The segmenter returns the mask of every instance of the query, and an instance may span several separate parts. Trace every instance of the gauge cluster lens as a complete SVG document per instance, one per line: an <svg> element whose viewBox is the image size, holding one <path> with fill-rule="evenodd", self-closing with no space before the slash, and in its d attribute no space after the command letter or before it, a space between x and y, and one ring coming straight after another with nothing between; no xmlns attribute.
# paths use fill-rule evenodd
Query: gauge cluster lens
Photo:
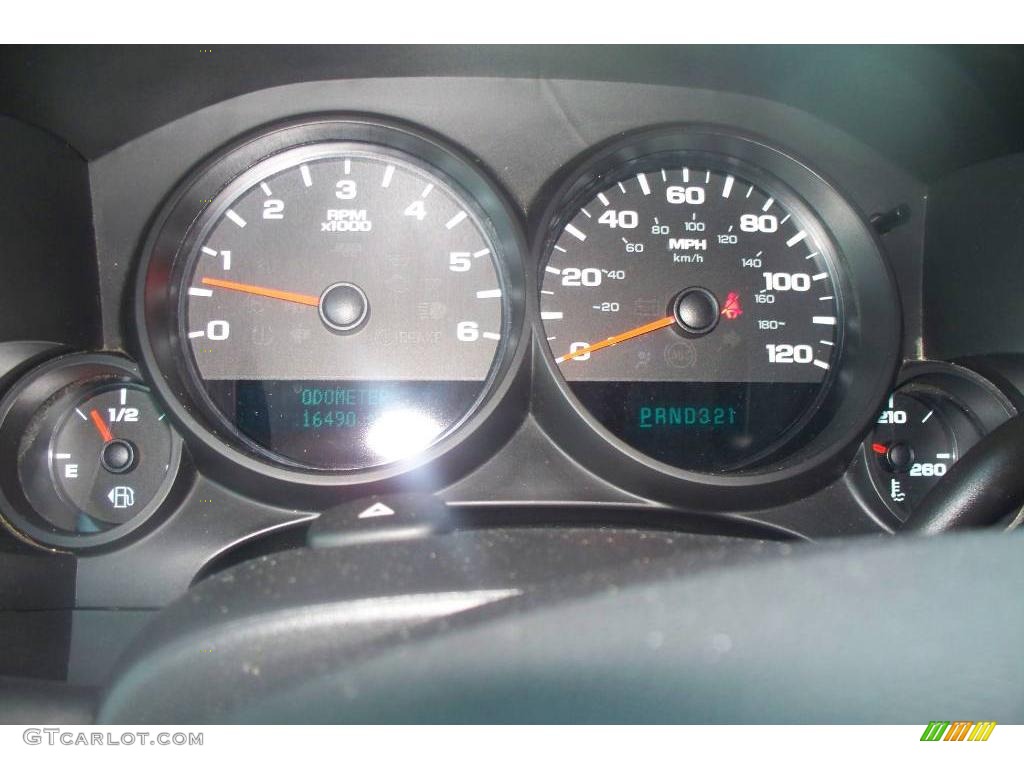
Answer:
<svg viewBox="0 0 1024 768"><path fill-rule="evenodd" d="M225 477L281 481L297 486L343 486L388 479L436 459L437 477L454 475L480 459L477 438L508 439L528 405L525 328L542 344L535 416L581 462L627 485L650 471L654 482L726 486L733 475L748 474L736 487L776 482L817 462L838 473L863 437L866 419L890 389L898 353L898 299L877 243L860 217L822 178L778 150L739 136L668 126L625 136L593 152L548 195L534 232L535 296L527 301L524 243L517 217L498 187L456 148L411 126L359 117L298 118L228 147L186 178L158 216L146 244L136 293L142 362L173 419ZM499 408L514 397L524 411Z"/></svg>
<svg viewBox="0 0 1024 768"><path fill-rule="evenodd" d="M759 463L795 435L820 402L841 351L843 316L830 242L817 219L780 184L723 156L671 153L610 174L565 213L549 247L542 274L540 305L544 334L559 372L589 414L618 438L645 455L678 468L708 472L737 471Z"/></svg>
<svg viewBox="0 0 1024 768"><path fill-rule="evenodd" d="M268 457L307 469L358 470L395 461L423 451L461 423L482 396L502 350L510 303L490 225L475 202L440 172L400 151L357 144L325 143L288 151L252 168L212 202L189 257L180 298L180 337L197 381L230 430Z"/></svg>

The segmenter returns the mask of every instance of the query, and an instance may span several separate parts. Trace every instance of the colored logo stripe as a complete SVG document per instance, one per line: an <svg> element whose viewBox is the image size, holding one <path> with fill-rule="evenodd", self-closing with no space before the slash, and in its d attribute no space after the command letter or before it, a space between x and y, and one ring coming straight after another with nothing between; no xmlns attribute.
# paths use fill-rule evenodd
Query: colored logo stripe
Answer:
<svg viewBox="0 0 1024 768"><path fill-rule="evenodd" d="M982 721L975 724L974 728L968 738L969 741L987 741L997 723L994 721Z"/></svg>
<svg viewBox="0 0 1024 768"><path fill-rule="evenodd" d="M952 721L931 721L925 729L920 741L987 741L997 723L993 721Z"/></svg>

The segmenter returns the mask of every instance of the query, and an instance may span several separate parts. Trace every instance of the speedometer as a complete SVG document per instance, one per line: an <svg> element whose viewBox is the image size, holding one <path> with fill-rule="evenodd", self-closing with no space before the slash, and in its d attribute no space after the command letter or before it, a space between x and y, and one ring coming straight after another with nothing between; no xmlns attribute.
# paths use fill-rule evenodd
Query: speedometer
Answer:
<svg viewBox="0 0 1024 768"><path fill-rule="evenodd" d="M802 167L761 145L704 134L661 134L655 139L628 141L599 156L568 183L564 202L552 212L540 262L540 319L552 366L586 419L643 458L678 470L718 475L754 472L777 463L809 444L843 405L836 397L836 380L848 365L866 363L876 376L892 376L893 327L877 340L879 357L867 362L860 347L861 263L850 269L850 254L875 261L877 276L887 274L869 233L858 244L843 230L844 248L826 217L838 214L833 195L819 211L790 184L803 184L811 194L824 183ZM893 318L897 310L890 286L882 283L889 306L885 314ZM855 389L865 384L842 381L838 389Z"/></svg>
<svg viewBox="0 0 1024 768"><path fill-rule="evenodd" d="M830 266L830 247L814 219L775 192L769 192L722 158L666 158L665 166L637 172L600 190L565 224L545 267L540 303L546 338L558 365L580 400L607 426L657 459L682 467L720 470L742 466L769 450L814 405L827 379L837 347L840 307Z"/></svg>

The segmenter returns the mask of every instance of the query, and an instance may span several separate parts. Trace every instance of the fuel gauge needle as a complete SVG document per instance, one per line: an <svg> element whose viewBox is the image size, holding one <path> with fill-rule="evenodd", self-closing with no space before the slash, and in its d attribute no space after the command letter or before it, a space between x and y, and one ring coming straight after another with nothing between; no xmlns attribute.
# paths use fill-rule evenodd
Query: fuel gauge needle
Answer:
<svg viewBox="0 0 1024 768"><path fill-rule="evenodd" d="M101 437L105 443L112 442L114 438L109 427L105 422L97 409L93 408L90 412L90 417Z"/></svg>
<svg viewBox="0 0 1024 768"><path fill-rule="evenodd" d="M555 362L559 364L596 351L616 345L623 342L658 330L669 326L675 323L675 317L671 315L607 338L590 346L581 348L557 358Z"/></svg>

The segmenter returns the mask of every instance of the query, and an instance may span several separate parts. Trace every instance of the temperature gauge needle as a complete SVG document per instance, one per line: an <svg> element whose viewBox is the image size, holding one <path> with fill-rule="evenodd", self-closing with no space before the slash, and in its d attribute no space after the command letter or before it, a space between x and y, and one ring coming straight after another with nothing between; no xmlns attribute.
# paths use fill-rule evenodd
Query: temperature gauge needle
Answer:
<svg viewBox="0 0 1024 768"><path fill-rule="evenodd" d="M113 441L114 439L110 429L103 419L98 410L94 408L90 412L90 417L92 421L104 442L107 443Z"/></svg>
<svg viewBox="0 0 1024 768"><path fill-rule="evenodd" d="M316 296L269 288L243 283L215 278L203 277L200 282L204 285L275 299L316 307L320 305L320 298Z"/></svg>
<svg viewBox="0 0 1024 768"><path fill-rule="evenodd" d="M568 353L556 359L556 364L585 355L658 330L670 326L676 322L675 317L671 315L613 336L589 346Z"/></svg>

